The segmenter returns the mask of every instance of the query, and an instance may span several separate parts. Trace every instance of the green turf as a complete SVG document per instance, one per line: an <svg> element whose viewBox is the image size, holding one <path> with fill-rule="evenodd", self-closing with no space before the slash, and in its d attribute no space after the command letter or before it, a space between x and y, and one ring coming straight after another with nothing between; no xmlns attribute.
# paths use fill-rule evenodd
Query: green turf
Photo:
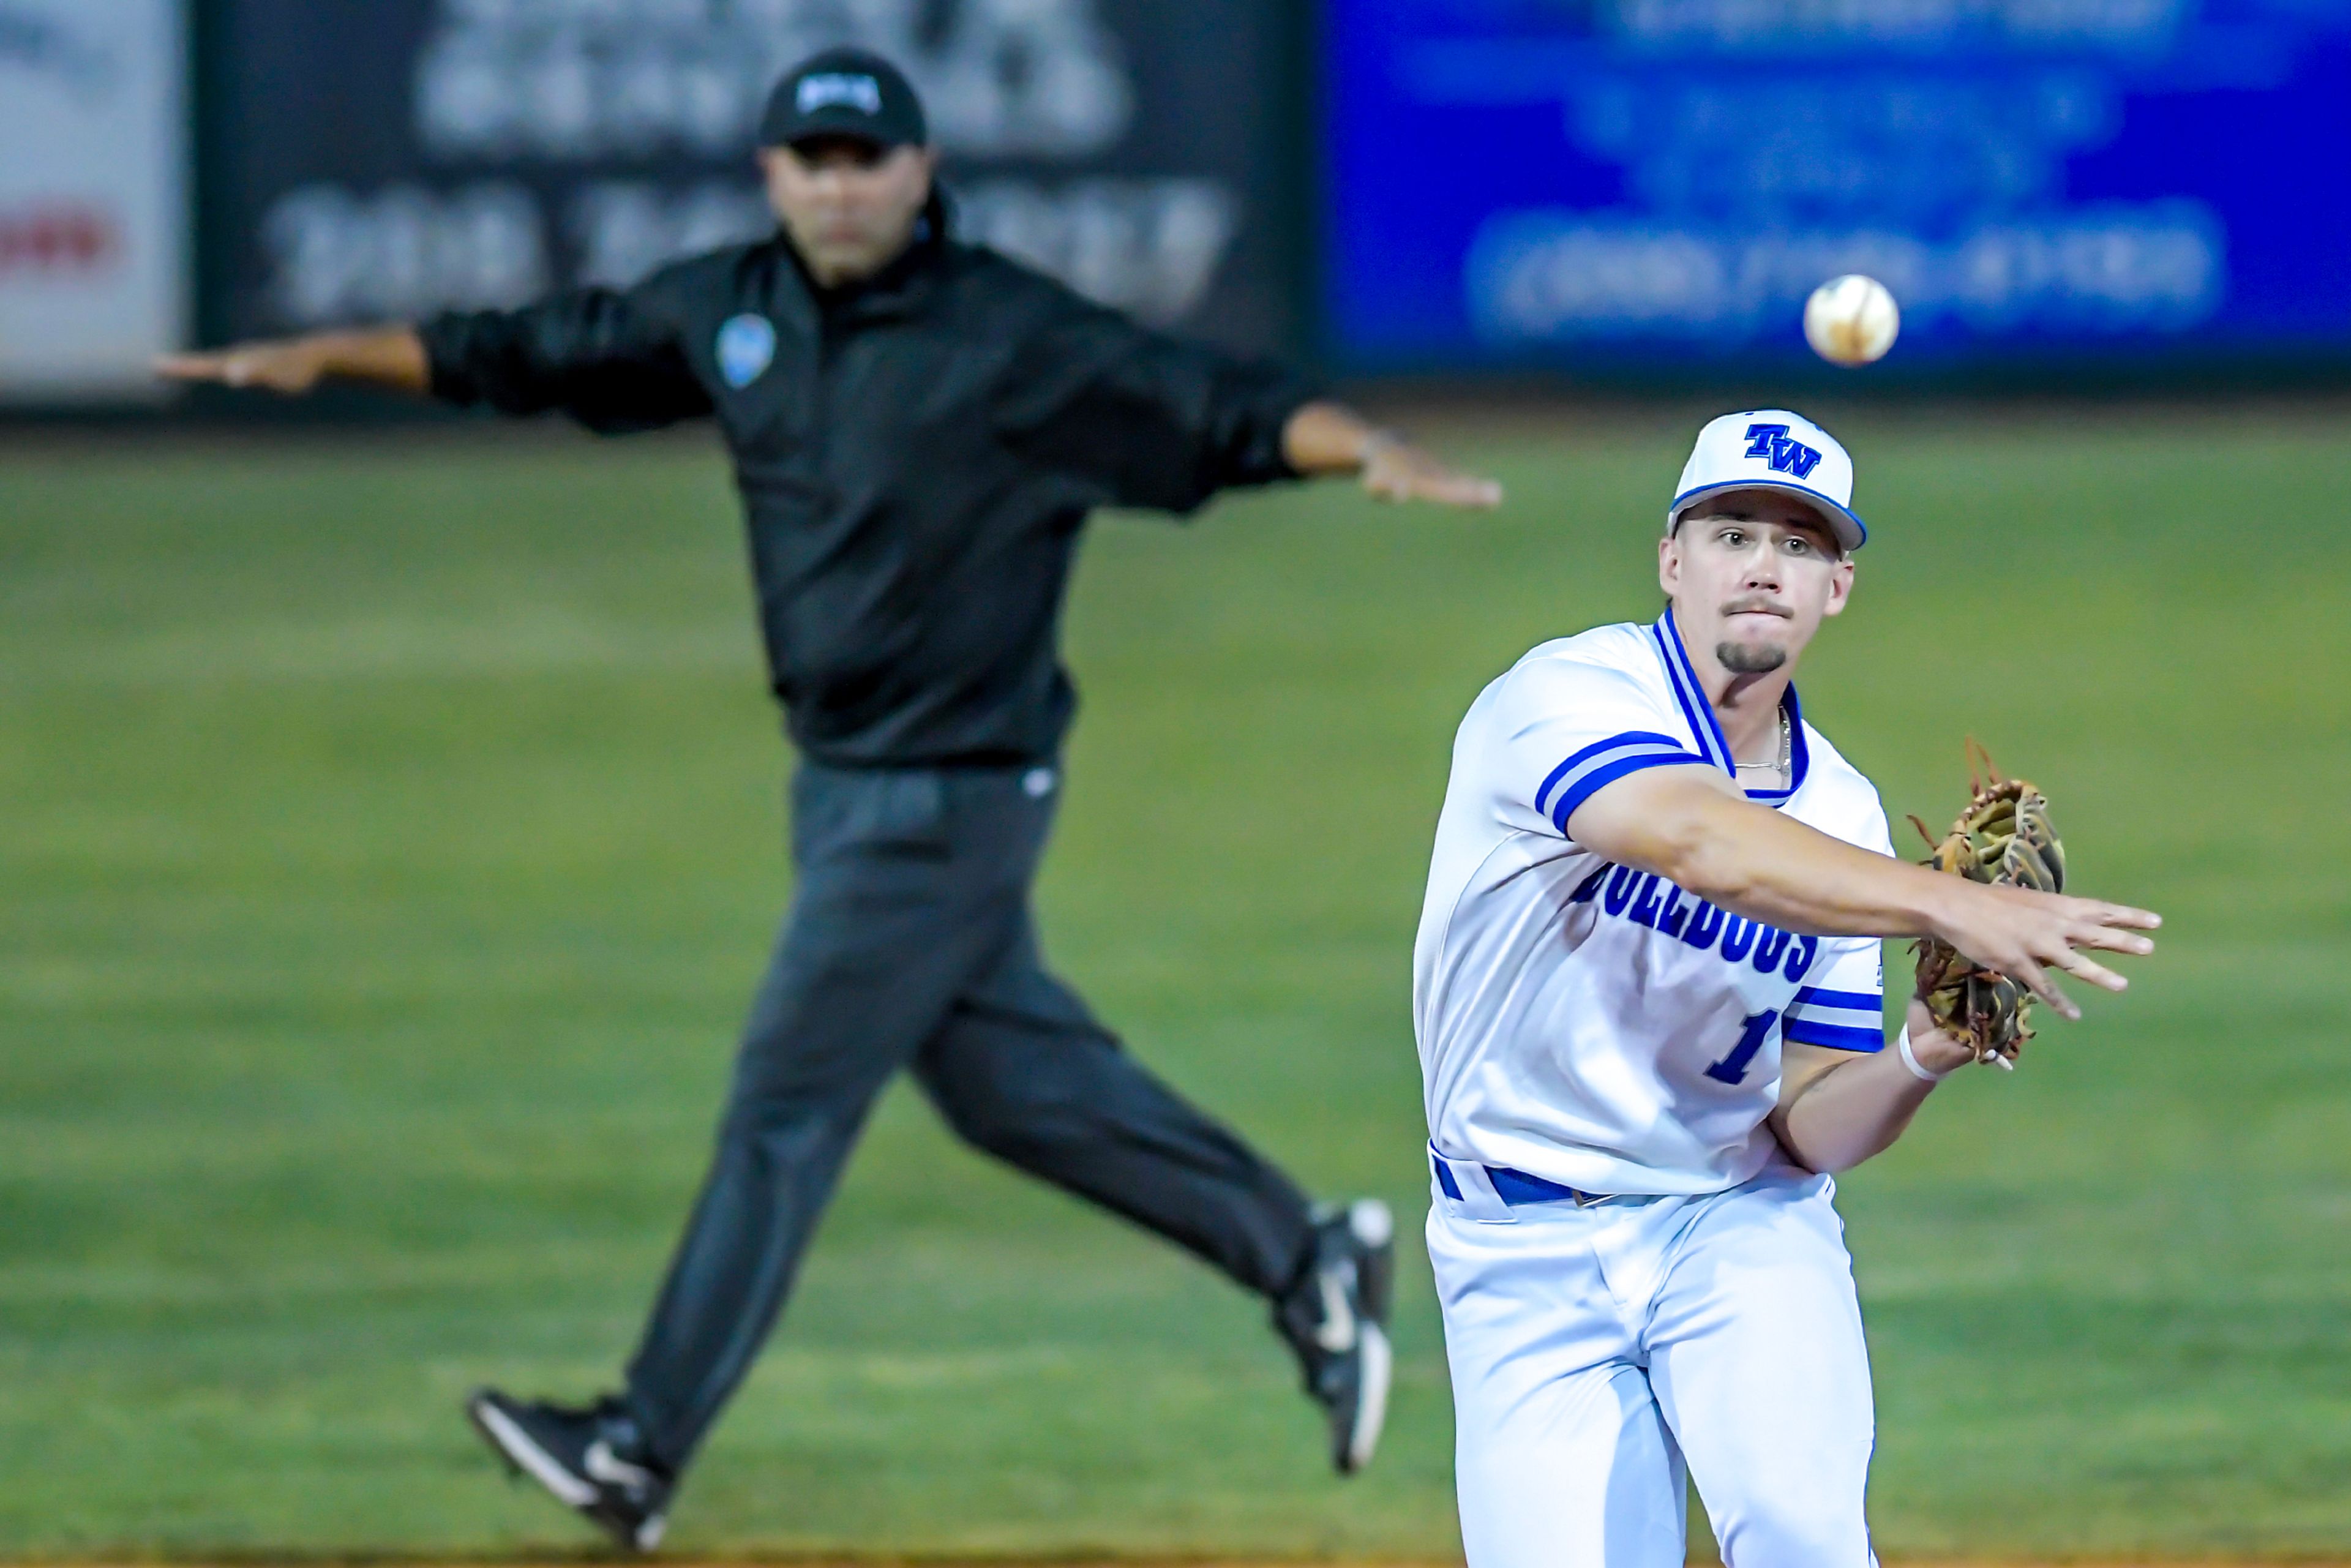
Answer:
<svg viewBox="0 0 2351 1568"><path fill-rule="evenodd" d="M760 685L726 476L699 443L609 444L521 439L0 448L0 1552L528 1551L583 1539L549 1504L498 1481L455 1413L474 1381L581 1395L622 1357L699 1168L736 1023L783 898L780 747ZM1905 812L1955 809L1966 729L2056 797L2080 883L2164 907L2170 934L2132 995L2046 1036L2014 1078L1975 1073L1943 1091L1907 1145L1843 1184L1880 1380L1876 1536L1888 1551L2351 1549L2351 1074L2344 1061L2351 778L2349 434L2331 416L1849 417L1877 528L1854 607L1806 671L1807 710ZM1188 531L1120 518L1092 540L1070 632L1088 701L1042 901L1053 956L1146 1058L1329 1192L1377 1190L1416 1217L1423 1185L1407 955L1451 728L1478 685L1539 638L1654 610L1648 541L1690 422L1665 414L1464 434L1513 486L1490 521L1373 508L1342 486L1233 500ZM1339 1484L1259 1309L1195 1264L957 1150L909 1094L881 1114L774 1345L691 1481L679 1548L1448 1553L1448 1412L1435 1310L1408 1224L1397 1409L1376 1469Z"/></svg>

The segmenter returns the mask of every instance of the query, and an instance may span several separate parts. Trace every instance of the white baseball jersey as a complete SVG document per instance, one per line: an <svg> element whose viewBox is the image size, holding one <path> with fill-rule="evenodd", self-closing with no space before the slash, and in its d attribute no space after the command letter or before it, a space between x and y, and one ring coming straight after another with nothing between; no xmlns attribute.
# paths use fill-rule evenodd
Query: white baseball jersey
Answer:
<svg viewBox="0 0 2351 1568"><path fill-rule="evenodd" d="M1600 1194L1693 1195L1724 1190L1758 1175L1776 1147L1765 1123L1777 1100L1782 1040L1869 1052L1882 1048L1882 961L1878 939L1797 936L1727 913L1655 876L1612 865L1567 837L1568 818L1595 789L1641 768L1680 765L1732 768L1731 755L1668 613L1653 625L1614 624L1538 646L1479 695L1458 730L1415 953L1415 1012L1432 1145L1440 1155ZM1803 722L1792 685L1783 700L1792 732L1792 789L1747 794L1857 847L1892 853L1876 789Z"/></svg>

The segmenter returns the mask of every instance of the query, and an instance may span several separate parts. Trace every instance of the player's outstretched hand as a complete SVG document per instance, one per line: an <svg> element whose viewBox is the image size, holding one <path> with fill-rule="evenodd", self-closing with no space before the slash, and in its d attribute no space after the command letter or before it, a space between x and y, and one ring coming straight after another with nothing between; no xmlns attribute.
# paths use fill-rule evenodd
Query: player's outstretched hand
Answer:
<svg viewBox="0 0 2351 1568"><path fill-rule="evenodd" d="M1936 934L1969 957L2019 982L2068 1019L2080 1018L2080 1009L2057 987L2052 971L2061 971L2105 990L2118 992L2127 988L2127 979L2086 955L2091 950L2141 956L2153 952L2152 939L2141 934L2159 928L2162 918L2153 912L2097 900L2040 893L2019 887L1981 884L1953 876L1951 904Z"/></svg>
<svg viewBox="0 0 2351 1568"><path fill-rule="evenodd" d="M1363 462L1360 480L1365 491L1376 498L1397 502L1423 500L1458 507L1490 508L1499 505L1504 496L1499 482L1458 472L1426 450L1401 440L1383 440L1372 448Z"/></svg>
<svg viewBox="0 0 2351 1568"><path fill-rule="evenodd" d="M214 351L168 355L157 358L154 366L157 375L173 381L214 382L233 387L259 387L291 396L311 392L328 369L328 357L315 340L295 339L246 343Z"/></svg>

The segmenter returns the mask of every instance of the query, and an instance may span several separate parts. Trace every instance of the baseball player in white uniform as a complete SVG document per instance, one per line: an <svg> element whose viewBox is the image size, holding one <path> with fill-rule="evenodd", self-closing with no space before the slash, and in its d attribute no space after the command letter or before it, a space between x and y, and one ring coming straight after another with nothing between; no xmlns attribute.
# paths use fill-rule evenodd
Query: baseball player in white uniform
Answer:
<svg viewBox="0 0 2351 1568"><path fill-rule="evenodd" d="M1883 1050L1881 937L1937 935L2076 1018L2052 970L2116 991L2126 984L2086 950L2149 953L2154 914L2098 901L1982 885L1894 859L1875 787L1804 720L1791 677L1821 622L1844 609L1866 529L1851 508L1851 458L1823 430L1792 412L1729 414L1705 426L1668 512L1658 575L1669 606L1655 623L1608 625L1538 646L1478 696L1458 731L1415 955L1415 1010L1431 1135L1433 1203L1427 1228L1456 1394L1459 1511L1469 1568L1679 1568L1685 1560L1685 1477L1693 1478L1731 1568L1859 1568L1874 1563L1863 1501L1875 1427L1865 1345L1831 1176L1889 1146L1939 1079L1973 1058L1914 1004L1896 1050Z"/></svg>

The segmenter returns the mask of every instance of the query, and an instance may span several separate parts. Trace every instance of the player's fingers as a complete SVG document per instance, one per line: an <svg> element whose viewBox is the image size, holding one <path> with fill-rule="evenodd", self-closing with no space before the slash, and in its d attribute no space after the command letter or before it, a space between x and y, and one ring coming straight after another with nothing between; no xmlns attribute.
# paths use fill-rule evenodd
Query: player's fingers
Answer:
<svg viewBox="0 0 2351 1568"><path fill-rule="evenodd" d="M2135 931L2108 925L2085 923L2076 927L2069 936L2073 945L2078 947L2086 946L2106 951L2141 956L2152 953L2155 946L2151 939Z"/></svg>
<svg viewBox="0 0 2351 1568"><path fill-rule="evenodd" d="M2056 963L2068 974L2109 991L2119 992L2127 989L2128 979L2080 953L2070 951Z"/></svg>
<svg viewBox="0 0 2351 1568"><path fill-rule="evenodd" d="M2039 963L2028 960L2007 971L2012 979L2022 985L2067 1019L2078 1019L2081 1015L2078 1007L2059 988L2047 972Z"/></svg>
<svg viewBox="0 0 2351 1568"><path fill-rule="evenodd" d="M2139 908L2095 901L2093 904L2095 918L2103 925L2137 930L2158 930L2164 922L2158 913Z"/></svg>

